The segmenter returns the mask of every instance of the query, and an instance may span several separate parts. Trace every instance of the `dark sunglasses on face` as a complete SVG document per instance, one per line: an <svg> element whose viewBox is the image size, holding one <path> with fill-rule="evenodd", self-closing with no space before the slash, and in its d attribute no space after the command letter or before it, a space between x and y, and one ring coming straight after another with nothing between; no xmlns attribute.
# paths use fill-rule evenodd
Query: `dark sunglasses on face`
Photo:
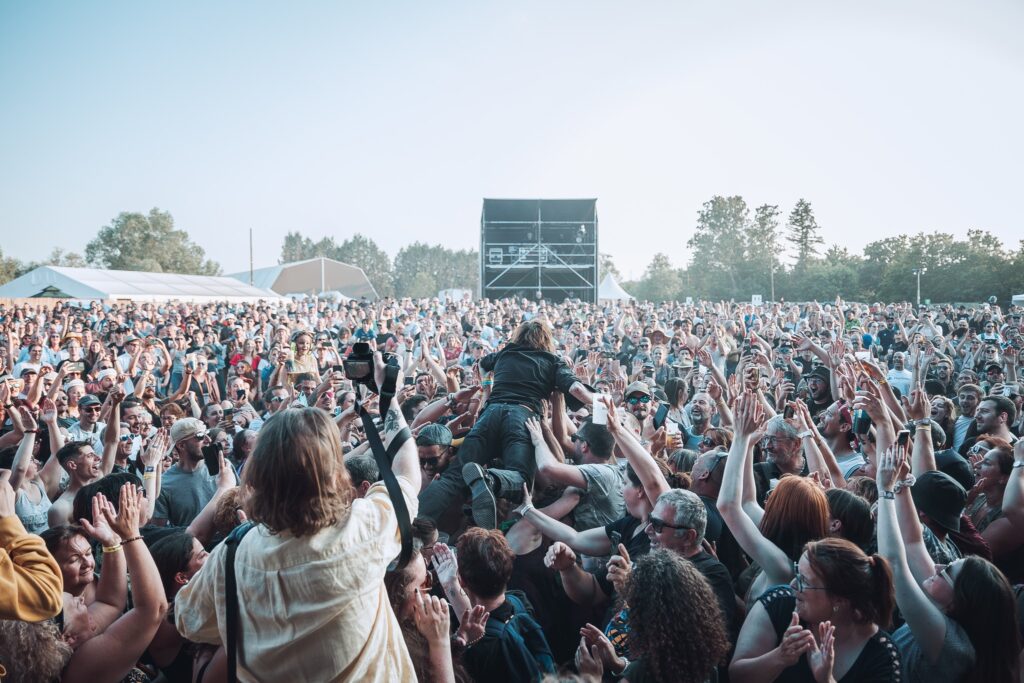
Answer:
<svg viewBox="0 0 1024 683"><path fill-rule="evenodd" d="M703 446L712 448L718 445L713 439L705 437L700 444Z"/></svg>
<svg viewBox="0 0 1024 683"><path fill-rule="evenodd" d="M100 412L101 409L100 406L87 406L85 407L80 407L79 410L86 412Z"/></svg>
<svg viewBox="0 0 1024 683"><path fill-rule="evenodd" d="M421 458L420 461L422 467L426 468L433 469L438 467L440 461L440 457L431 457L429 458Z"/></svg>
<svg viewBox="0 0 1024 683"><path fill-rule="evenodd" d="M668 528L678 530L690 529L690 527L673 525L666 522L653 515L649 515L648 520L652 528L655 533L661 533L664 528Z"/></svg>
<svg viewBox="0 0 1024 683"><path fill-rule="evenodd" d="M132 440L133 439L133 435L122 435L118 438L120 442L127 442Z"/></svg>
<svg viewBox="0 0 1024 683"><path fill-rule="evenodd" d="M643 403L645 404L650 402L651 398L645 395L641 395L639 396L631 396L626 399L630 405L635 405L639 403Z"/></svg>

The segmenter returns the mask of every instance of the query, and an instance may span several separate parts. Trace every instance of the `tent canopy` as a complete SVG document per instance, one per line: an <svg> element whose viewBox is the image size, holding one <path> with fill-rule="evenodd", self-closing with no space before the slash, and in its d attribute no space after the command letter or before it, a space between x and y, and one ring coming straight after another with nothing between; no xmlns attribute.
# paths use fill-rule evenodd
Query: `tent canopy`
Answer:
<svg viewBox="0 0 1024 683"><path fill-rule="evenodd" d="M280 299L276 292L247 285L229 277L188 275L184 274L41 266L1 286L0 297L19 298L50 297L96 300L128 299L135 301L156 301L177 300L197 302L223 301L236 302Z"/></svg>
<svg viewBox="0 0 1024 683"><path fill-rule="evenodd" d="M635 298L625 291L618 283L612 275L608 272L601 282L598 289L598 300L627 300Z"/></svg>
<svg viewBox="0 0 1024 683"><path fill-rule="evenodd" d="M364 272L361 268L323 257L257 269L252 272L253 286L271 290L281 295L296 293L316 294L327 291L338 292L349 298L363 298L376 299L378 295ZM250 273L246 271L229 276L245 283L249 283Z"/></svg>
<svg viewBox="0 0 1024 683"><path fill-rule="evenodd" d="M1013 295L1011 302L1014 305L1024 305L1024 294L1017 295Z"/></svg>

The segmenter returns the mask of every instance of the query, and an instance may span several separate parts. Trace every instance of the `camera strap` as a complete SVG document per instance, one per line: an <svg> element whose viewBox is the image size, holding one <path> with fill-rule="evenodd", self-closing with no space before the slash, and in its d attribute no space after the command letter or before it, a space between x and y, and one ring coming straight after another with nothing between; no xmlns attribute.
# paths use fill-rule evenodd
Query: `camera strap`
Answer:
<svg viewBox="0 0 1024 683"><path fill-rule="evenodd" d="M410 559L412 551L412 531L409 513L401 487L391 467L394 457L407 439L411 438L411 433L406 426L396 434L386 449L370 415L361 404L357 404L358 412L363 424L365 433L379 470L394 507L400 533L402 549L397 564L398 568L404 567ZM380 411L382 415L387 415L383 390L380 395Z"/></svg>
<svg viewBox="0 0 1024 683"><path fill-rule="evenodd" d="M237 682L237 654L239 605L234 563L236 550L243 537L256 525L249 521L241 524L234 529L224 541L226 549L225 556L226 629L227 680L231 683Z"/></svg>

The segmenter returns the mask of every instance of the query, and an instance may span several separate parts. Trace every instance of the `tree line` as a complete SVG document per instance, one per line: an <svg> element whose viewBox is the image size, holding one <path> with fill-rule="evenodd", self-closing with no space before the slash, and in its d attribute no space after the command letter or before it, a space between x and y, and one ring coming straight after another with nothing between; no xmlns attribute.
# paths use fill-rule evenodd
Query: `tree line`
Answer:
<svg viewBox="0 0 1024 683"><path fill-rule="evenodd" d="M763 204L751 210L741 196L715 196L701 206L692 237L686 243L687 252L656 253L639 280L621 283L635 297L651 300L716 299L748 299L753 295L771 298L790 300L830 299L836 296L863 301L914 300L916 292L916 269L927 268L921 279L922 298L938 302L979 301L995 295L1001 302L1024 290L1024 239L1013 251L986 230L969 230L964 240L942 232L906 234L871 242L858 254L838 245L825 246L811 203L800 198L783 222L779 205ZM393 259L369 237L357 233L340 242L329 236L316 241L293 230L283 240L279 261L285 263L323 256L361 267L381 296L433 297L442 289L457 287L479 290L479 253L475 250L456 250L417 241L400 249ZM176 228L171 213L155 208L148 213L123 212L99 230L82 255L56 247L44 261L26 262L0 254L0 284L42 265L219 275L222 267L188 238L187 232ZM601 253L600 273L610 272L621 280L612 256Z"/></svg>
<svg viewBox="0 0 1024 683"><path fill-rule="evenodd" d="M715 196L701 206L693 236L686 243L689 252L683 265L677 266L672 257L683 260L684 254L657 252L639 280L623 283L624 288L638 298L653 300L682 300L688 298L744 300L758 294L768 301L774 284L775 300L825 300L840 295L850 300L871 301L915 300L918 269L925 268L921 278L921 301L948 302L980 301L996 295L1001 303L1024 291L1024 239L1013 250L1005 248L999 239L985 230L971 229L964 240L943 232L904 234L869 243L860 254L835 244L823 249L824 241L810 202L800 198L782 226L780 206L765 204L751 210L741 196Z"/></svg>

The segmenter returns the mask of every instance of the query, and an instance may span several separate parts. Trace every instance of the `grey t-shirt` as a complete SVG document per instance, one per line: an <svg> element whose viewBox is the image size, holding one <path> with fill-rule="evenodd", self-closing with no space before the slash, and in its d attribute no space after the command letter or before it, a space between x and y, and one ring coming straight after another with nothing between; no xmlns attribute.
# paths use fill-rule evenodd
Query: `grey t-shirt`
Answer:
<svg viewBox="0 0 1024 683"><path fill-rule="evenodd" d="M966 632L954 620L943 614L946 624L946 631L941 655L936 662L930 662L906 623L894 632L892 637L899 651L905 674L905 680L911 683L958 683L973 665L975 660L975 651Z"/></svg>
<svg viewBox="0 0 1024 683"><path fill-rule="evenodd" d="M216 477L210 475L204 464L200 463L193 472L184 472L176 463L162 476L161 489L154 511L154 519L166 519L170 525L187 527L213 497L217 488Z"/></svg>
<svg viewBox="0 0 1024 683"><path fill-rule="evenodd" d="M625 516L625 505L623 491L625 484L625 472L615 465L609 464L585 464L577 466L587 483L586 490L574 489L580 493L581 499L574 512L576 530L581 531L604 526Z"/></svg>

